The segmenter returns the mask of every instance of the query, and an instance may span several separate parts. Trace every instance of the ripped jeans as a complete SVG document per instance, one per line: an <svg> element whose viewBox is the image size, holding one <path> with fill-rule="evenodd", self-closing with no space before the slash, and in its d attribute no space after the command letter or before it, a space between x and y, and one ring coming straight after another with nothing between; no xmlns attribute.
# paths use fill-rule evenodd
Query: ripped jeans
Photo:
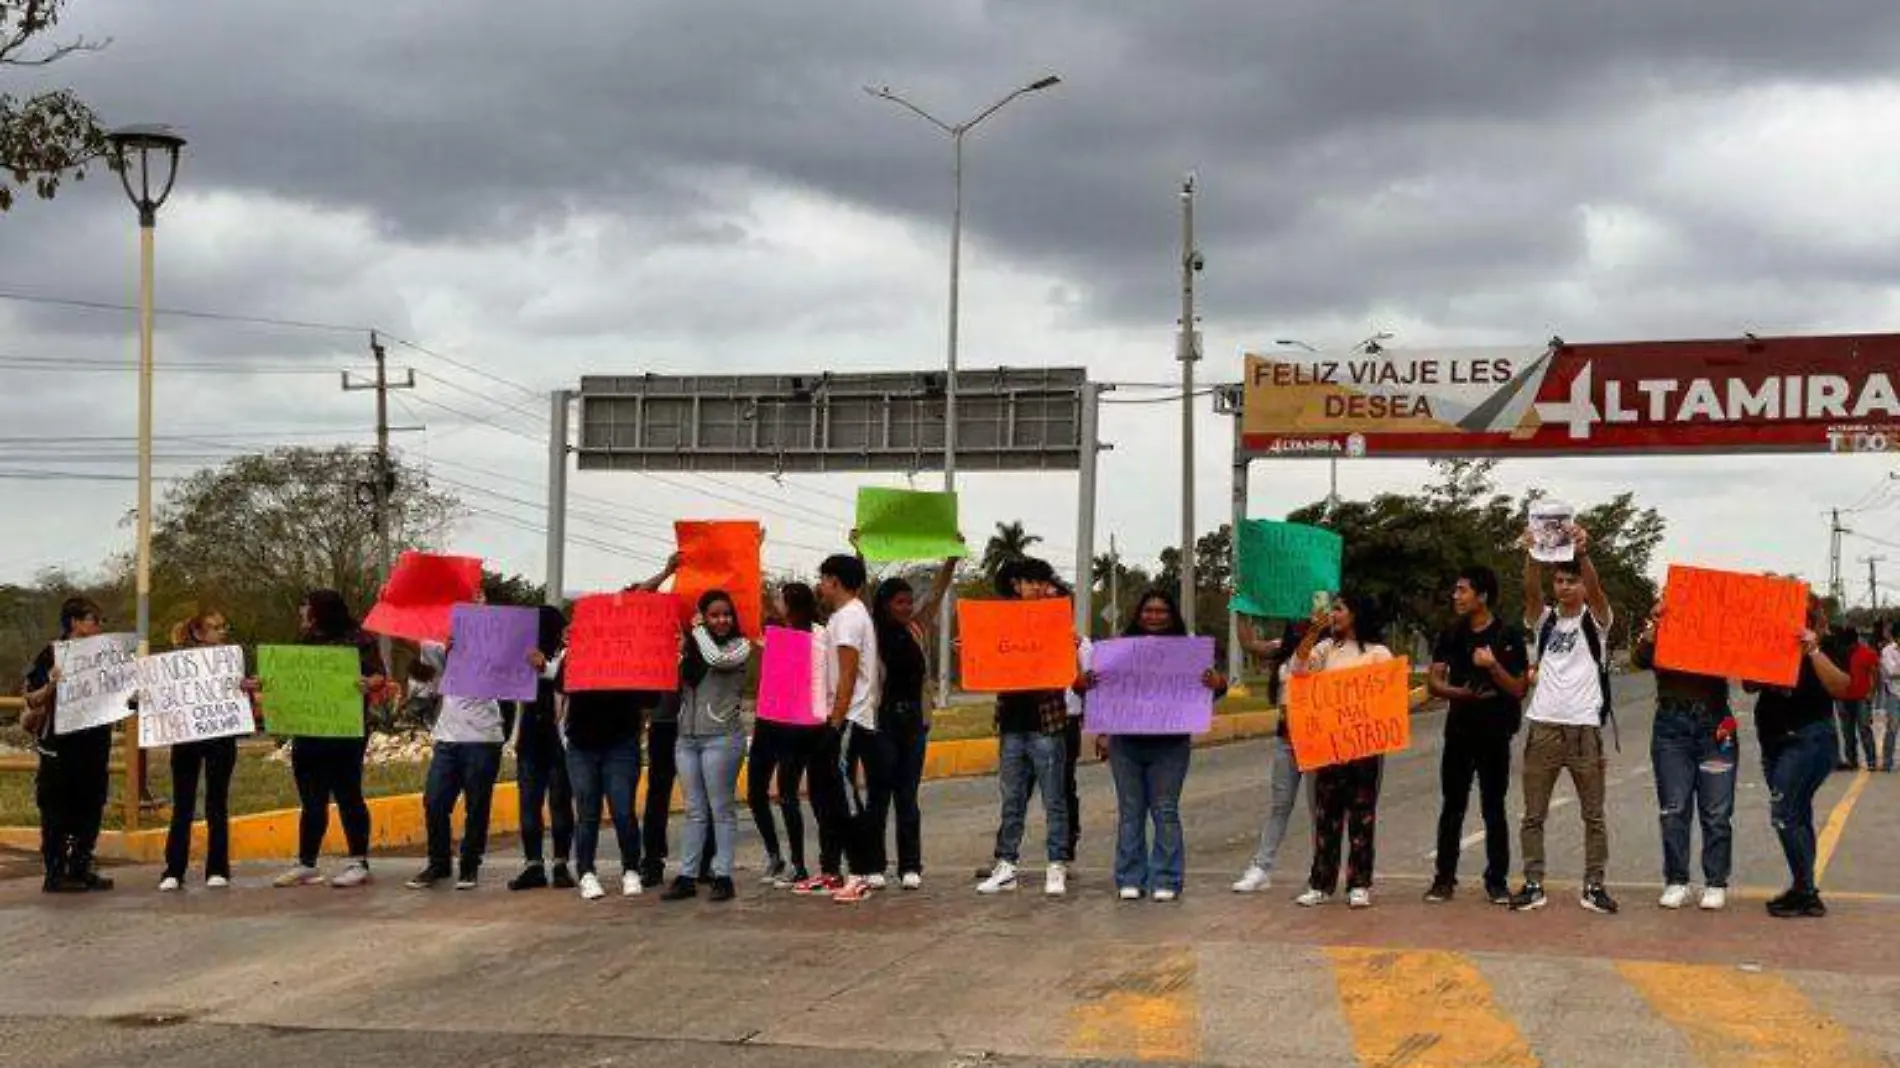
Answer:
<svg viewBox="0 0 1900 1068"><path fill-rule="evenodd" d="M1732 865L1732 819L1736 787L1738 738L1718 743L1714 734L1725 713L1696 703L1686 704L1667 702L1659 706L1652 733L1651 754L1659 803L1665 884L1685 885L1689 884L1692 840L1691 805L1702 829L1702 868L1707 887L1727 887Z"/></svg>

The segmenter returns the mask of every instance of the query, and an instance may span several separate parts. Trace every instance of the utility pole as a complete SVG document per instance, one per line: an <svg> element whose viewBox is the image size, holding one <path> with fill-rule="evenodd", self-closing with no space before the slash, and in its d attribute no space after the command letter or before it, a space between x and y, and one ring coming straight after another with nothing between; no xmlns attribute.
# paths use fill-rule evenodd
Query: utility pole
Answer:
<svg viewBox="0 0 1900 1068"><path fill-rule="evenodd" d="M1184 178L1180 195L1182 210L1181 308L1176 356L1182 364L1182 399L1181 609L1188 632L1192 635L1196 628L1196 592L1194 497L1194 364L1200 357L1195 312L1194 276L1202 269L1203 261L1195 246L1193 226L1195 176L1191 173Z"/></svg>
<svg viewBox="0 0 1900 1068"><path fill-rule="evenodd" d="M1109 624L1109 633L1113 635L1115 625L1120 616L1119 575L1120 568L1118 548L1115 534L1110 534L1110 566L1108 582L1109 605L1106 614Z"/></svg>
<svg viewBox="0 0 1900 1068"><path fill-rule="evenodd" d="M1829 593L1836 606L1836 611L1844 612L1846 599L1841 557L1843 536L1851 532L1841 524L1839 509L1832 509L1831 513L1829 571Z"/></svg>
<svg viewBox="0 0 1900 1068"><path fill-rule="evenodd" d="M387 583L393 566L389 504L397 482L389 454L388 391L392 389L415 389L413 369L405 369L404 381L393 383L388 380L385 349L376 332L372 330L369 343L375 366L375 377L372 383L353 382L348 371L342 372L342 389L347 393L374 389L376 396L376 441L372 475L369 484L377 543L377 562L378 590ZM386 665L390 663L390 641L385 636L381 641L381 654Z"/></svg>
<svg viewBox="0 0 1900 1068"><path fill-rule="evenodd" d="M1868 569L1868 586L1869 608L1876 611L1879 609L1878 592L1877 565L1885 560L1884 555L1876 555L1862 558Z"/></svg>

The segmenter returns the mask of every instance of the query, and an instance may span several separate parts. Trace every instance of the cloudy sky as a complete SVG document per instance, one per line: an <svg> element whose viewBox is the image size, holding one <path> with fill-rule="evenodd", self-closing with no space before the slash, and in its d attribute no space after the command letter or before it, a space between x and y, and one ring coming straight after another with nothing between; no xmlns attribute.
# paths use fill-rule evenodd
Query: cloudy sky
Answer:
<svg viewBox="0 0 1900 1068"><path fill-rule="evenodd" d="M420 376L392 410L403 452L476 510L455 547L539 575L548 391L593 373L928 369L942 365L950 186L948 140L860 87L885 83L954 120L1051 71L1063 84L1010 105L969 138L967 154L963 365L1083 365L1099 380L1147 384L1174 378L1180 177L1198 172L1206 378L1236 380L1242 352L1287 336L1334 348L1386 329L1405 347L1890 329L1895 321L1900 107L1900 8L1881 3L1653 0L1405 0L1151 3L1116 0L933 3L576 0L542 7L490 0L322 6L274 0L79 0L65 30L113 42L32 77L0 72L0 90L71 83L111 122L170 121L192 140L159 233L160 305L391 332L392 365ZM0 298L0 368L8 404L0 439L0 582L46 566L89 567L129 543L135 343L129 314ZM1855 530L1900 543L1900 500L1877 457L1509 462L1503 478L1588 504L1626 486L1668 515L1670 558L1825 574L1825 508L1857 506ZM339 391L336 371L365 365L367 333L174 317L161 320L160 475L178 475L242 448L282 442L369 441L370 396ZM593 587L647 571L665 551L667 518L760 515L773 565L807 565L847 527L852 478L657 482L637 474L579 476L569 586ZM114 304L135 297L135 218L115 186L96 179L0 216L0 293ZM1108 408L1100 523L1132 557L1151 557L1178 534L1179 410L1166 403ZM1062 564L1077 556L1073 476L969 476L965 528L1021 517ZM1326 493L1324 462L1255 464L1252 514L1273 517ZM1208 407L1198 421L1202 525L1225 519L1231 425ZM1362 460L1340 470L1347 497L1418 485L1422 463ZM1878 543L1850 537L1847 563L1859 582ZM1131 385L1116 400L1163 396Z"/></svg>

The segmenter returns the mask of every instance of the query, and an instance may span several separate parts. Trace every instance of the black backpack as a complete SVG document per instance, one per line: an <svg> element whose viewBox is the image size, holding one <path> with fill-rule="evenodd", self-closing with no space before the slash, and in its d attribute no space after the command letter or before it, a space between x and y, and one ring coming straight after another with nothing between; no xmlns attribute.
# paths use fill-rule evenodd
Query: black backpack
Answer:
<svg viewBox="0 0 1900 1068"><path fill-rule="evenodd" d="M1616 749L1620 753L1620 735L1615 721L1610 669L1604 637L1587 606L1582 613L1581 627L1586 644L1597 665L1602 703L1600 713L1600 723L1610 727ZM1558 611L1553 607L1545 609L1545 616L1539 628L1537 647L1540 662L1558 621Z"/></svg>

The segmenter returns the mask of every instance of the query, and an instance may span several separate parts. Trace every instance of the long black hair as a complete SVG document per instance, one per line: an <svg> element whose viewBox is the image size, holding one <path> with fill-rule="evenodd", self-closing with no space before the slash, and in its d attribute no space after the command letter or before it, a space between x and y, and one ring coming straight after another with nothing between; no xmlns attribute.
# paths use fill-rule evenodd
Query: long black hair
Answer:
<svg viewBox="0 0 1900 1068"><path fill-rule="evenodd" d="M544 605L539 608L537 647L545 657L552 658L561 650L566 629L568 624L566 616L561 608L550 605Z"/></svg>
<svg viewBox="0 0 1900 1068"><path fill-rule="evenodd" d="M787 582L780 587L780 596L784 604L785 612L784 625L792 629L811 631L817 624L819 608L815 592L810 585L802 582Z"/></svg>
<svg viewBox="0 0 1900 1068"><path fill-rule="evenodd" d="M1123 633L1126 637L1163 635L1168 636L1187 636L1189 632L1177 599L1173 593L1163 588L1153 587L1142 593L1135 602ZM1167 608L1170 620L1162 631L1149 631L1141 625L1141 618L1144 609L1150 602L1160 600Z"/></svg>
<svg viewBox="0 0 1900 1068"><path fill-rule="evenodd" d="M907 594L915 596L914 588L908 581L900 577L890 577L879 582L874 593L871 613L875 625L881 630L905 625L910 621L894 619L891 608L892 603L897 597Z"/></svg>
<svg viewBox="0 0 1900 1068"><path fill-rule="evenodd" d="M322 642L336 642L355 639L360 634L360 625L341 594L335 590L325 588L308 591L302 604L310 609L311 623L309 638Z"/></svg>
<svg viewBox="0 0 1900 1068"><path fill-rule="evenodd" d="M96 602L87 597L71 597L62 603L60 613L60 635L62 640L70 639L74 627L79 621L89 617L98 618L102 613Z"/></svg>
<svg viewBox="0 0 1900 1068"><path fill-rule="evenodd" d="M1352 616L1355 639L1361 647L1377 644L1384 644L1385 623L1383 610L1375 599L1356 591L1340 592L1336 598L1337 602L1345 606Z"/></svg>

